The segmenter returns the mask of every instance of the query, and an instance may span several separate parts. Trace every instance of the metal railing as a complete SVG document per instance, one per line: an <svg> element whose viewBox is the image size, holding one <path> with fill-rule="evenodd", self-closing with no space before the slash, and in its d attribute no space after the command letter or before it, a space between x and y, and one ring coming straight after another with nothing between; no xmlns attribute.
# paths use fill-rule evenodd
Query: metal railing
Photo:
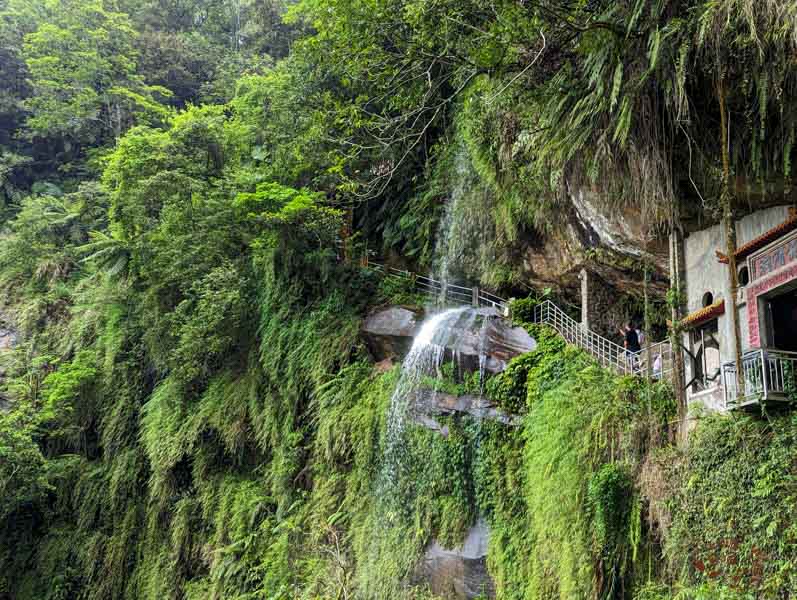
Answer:
<svg viewBox="0 0 797 600"><path fill-rule="evenodd" d="M551 326L568 342L583 349L592 355L603 367L611 369L620 374L646 376L648 372L647 349L634 353L627 352L624 347L585 328L577 321L569 316L549 299L534 307L534 322ZM477 287L467 287L447 283L428 277L369 261L367 267L386 276L412 282L416 290L455 304L489 307L496 308L504 314L508 314L508 304L507 300ZM674 359L670 341L665 341L652 344L650 350L650 374L657 379L670 375L674 367Z"/></svg>
<svg viewBox="0 0 797 600"><path fill-rule="evenodd" d="M404 281L409 281L417 291L451 303L479 307L490 307L495 308L505 315L508 310L508 301L479 287L472 287L462 286L445 282L382 264L369 261L366 267L382 274L387 277L395 278Z"/></svg>
<svg viewBox="0 0 797 600"><path fill-rule="evenodd" d="M797 397L797 353L763 348L750 351L742 357L742 369L744 388L743 394L738 388L735 361L723 363L722 371L725 406L728 410L750 404L772 400L787 401Z"/></svg>
<svg viewBox="0 0 797 600"><path fill-rule="evenodd" d="M648 373L647 349L634 353L628 352L624 347L586 328L579 322L568 315L549 299L534 307L534 322L552 327L569 343L578 346L592 355L602 367L610 369L620 374L644 376ZM672 373L674 366L674 359L671 345L669 341L651 344L650 353L651 360L650 373L655 378L661 378Z"/></svg>

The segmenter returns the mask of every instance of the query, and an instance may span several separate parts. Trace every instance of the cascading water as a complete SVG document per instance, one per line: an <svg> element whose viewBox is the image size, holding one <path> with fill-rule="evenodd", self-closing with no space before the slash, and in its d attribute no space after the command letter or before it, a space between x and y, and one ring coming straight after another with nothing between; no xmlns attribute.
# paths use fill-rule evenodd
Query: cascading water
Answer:
<svg viewBox="0 0 797 600"><path fill-rule="evenodd" d="M414 408L413 403L430 378L441 378L441 366L448 358L454 361L457 373L461 378L464 371L458 348L459 336L472 336L477 335L479 382L483 386L487 362L487 336L489 317L473 307L443 308L450 305L450 298L446 293L447 287L490 254L493 227L484 222L486 212L466 152L462 149L455 159L454 185L439 230L433 263L435 275L442 283L442 292L433 304L427 307L430 315L421 326L403 363L399 379L392 395L388 414L385 453L381 476L380 495L383 499L391 498L401 485L406 426Z"/></svg>
<svg viewBox="0 0 797 600"><path fill-rule="evenodd" d="M414 339L410 351L403 362L400 378L392 396L388 421L388 441L398 437L403 430L411 396L420 386L424 378L430 376L437 376L445 356L446 344L451 338L452 326L457 323L460 317L467 309L461 307L442 311L427 319Z"/></svg>
<svg viewBox="0 0 797 600"><path fill-rule="evenodd" d="M464 147L460 147L454 159L453 184L438 230L433 261L434 276L446 285L465 278L477 276L489 266L495 264L495 224L492 218L493 197L475 173L468 154Z"/></svg>
<svg viewBox="0 0 797 600"><path fill-rule="evenodd" d="M373 508L380 527L369 540L369 556L377 557L398 543L394 534L418 543L427 532L410 526L421 505L428 503L428 493L445 493L446 481L430 482L427 471L429 466L440 467L436 453L439 447L447 454L448 441L430 440L428 436L438 434L420 431L415 425L427 427L462 444L462 434L471 442L457 467L459 477L470 477L459 468L475 471L480 461L482 438L490 430L482 429L482 418L496 414L495 408L482 400L486 371L495 370L488 335L494 332L491 322L497 313L493 310L467 306L451 307L452 303L472 300L470 294L446 294L449 285L477 278L491 257L494 226L490 220L490 213L464 151L456 159L455 182L438 232L432 277L442 281L442 293L427 306L427 316L415 335L409 352L404 359L388 406L382 461L374 481L376 502ZM455 399L453 409L450 396L443 400L436 390L450 388L451 381L444 380L453 375L458 385L463 383L466 394L473 394L472 373L478 369L478 400L461 396ZM472 538L481 541L472 560L483 560L488 533L483 521L479 520L468 533L462 556L470 556ZM438 416L454 412L470 413L475 419L457 419L454 424L439 420ZM436 565L435 550L443 547L433 543L424 550ZM476 484L462 481L465 490ZM489 584L489 577L485 571L480 577ZM426 564L426 557L414 567ZM407 560L415 561L416 557L408 555Z"/></svg>
<svg viewBox="0 0 797 600"><path fill-rule="evenodd" d="M390 531L406 537L410 520L416 517L419 503L431 491L429 479L424 473L435 458L424 453L439 447L439 439L430 444L429 435L409 426L411 420L447 437L455 427L458 435L451 437L461 443L462 433L471 442L457 467L459 477L469 477L460 468L475 472L481 459L482 438L491 430L482 428L483 417L495 418L496 409L482 399L486 372L501 361L491 353L490 336L497 330L490 324L497 314L494 309L481 309L470 306L451 308L452 301L471 301L470 294L446 294L447 288L455 282L476 279L491 259L495 228L481 188L464 151L456 159L455 181L438 234L432 278L442 281L442 292L427 308L427 317L415 336L410 350L404 360L388 408L383 460L376 481L377 515L386 535L379 532L370 539L371 553L376 556L388 545L395 545ZM485 547L489 534L485 522L480 519L469 532L462 554L481 561L486 553ZM453 374L459 384L465 384L466 393L473 394L471 374L478 369L478 400L462 396L455 399L453 409L450 396L443 401L436 391L452 381L438 381ZM457 419L456 424L437 421L438 416L459 411L473 415L475 419ZM426 553L436 565L440 554L448 555L438 543L428 545ZM479 580L489 584L489 577L484 570ZM471 549L473 538L480 542L475 552ZM416 525L415 536L426 535L420 532ZM443 494L446 484L445 480L440 487ZM472 484L462 481L466 489Z"/></svg>
<svg viewBox="0 0 797 600"><path fill-rule="evenodd" d="M437 376L446 354L446 347L451 339L453 330L460 318L468 309L465 306L442 311L432 316L424 322L414 339L412 347L403 362L400 376L391 398L387 423L386 453L383 470L383 485L388 485L396 479L401 458L401 444L408 416L411 408L410 404L416 393L420 389L425 378Z"/></svg>

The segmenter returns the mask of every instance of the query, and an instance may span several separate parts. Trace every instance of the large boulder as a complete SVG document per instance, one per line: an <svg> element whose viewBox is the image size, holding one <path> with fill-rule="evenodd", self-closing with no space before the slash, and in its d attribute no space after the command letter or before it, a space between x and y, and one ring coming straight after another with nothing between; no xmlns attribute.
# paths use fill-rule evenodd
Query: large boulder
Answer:
<svg viewBox="0 0 797 600"><path fill-rule="evenodd" d="M435 540L428 546L420 570L420 579L428 583L432 592L444 598L456 599L495 598L495 587L487 569L486 561L489 538L489 530L485 522L480 519L468 532L461 548L446 548Z"/></svg>
<svg viewBox="0 0 797 600"><path fill-rule="evenodd" d="M461 363L465 362L466 367L483 368L492 373L497 373L504 370L508 361L517 356L536 349L536 342L523 327L515 327L494 308L481 308L465 311L456 326L457 331L445 343L446 347L459 357Z"/></svg>
<svg viewBox="0 0 797 600"><path fill-rule="evenodd" d="M439 432L444 436L448 436L448 428L437 421L435 417L455 415L469 415L481 419L495 420L507 425L513 425L517 424L519 417L506 414L496 408L495 404L485 396L468 394L459 396L429 389L421 389L416 391L411 401L411 412L413 420L417 423L431 430Z"/></svg>
<svg viewBox="0 0 797 600"><path fill-rule="evenodd" d="M361 330L362 336L371 354L377 361L381 361L405 355L411 347L413 338L417 331L422 317L417 313L407 308L394 306L373 313L365 319Z"/></svg>
<svg viewBox="0 0 797 600"><path fill-rule="evenodd" d="M512 326L495 308L480 308L463 310L443 335L436 335L432 342L442 346L453 356L462 367L468 370L484 369L492 373L501 372L511 358L530 351L536 347L536 343L524 328ZM362 336L375 360L404 356L412 346L413 338L423 323L420 314L404 307L391 307L376 312L369 316L363 324Z"/></svg>

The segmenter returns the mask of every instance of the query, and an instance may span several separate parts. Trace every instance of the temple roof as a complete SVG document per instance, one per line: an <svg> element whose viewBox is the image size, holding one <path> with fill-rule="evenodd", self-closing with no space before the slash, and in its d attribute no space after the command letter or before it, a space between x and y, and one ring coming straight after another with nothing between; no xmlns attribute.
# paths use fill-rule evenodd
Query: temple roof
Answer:
<svg viewBox="0 0 797 600"><path fill-rule="evenodd" d="M783 222L737 248L734 254L737 260L743 259L797 228L797 210L790 209L789 217ZM718 251L717 251L717 255L721 263L728 263L728 256Z"/></svg>
<svg viewBox="0 0 797 600"><path fill-rule="evenodd" d="M687 315L681 320L681 325L687 328L692 328L700 325L714 318L721 316L725 311L725 306L724 299L721 299L706 307L702 308Z"/></svg>

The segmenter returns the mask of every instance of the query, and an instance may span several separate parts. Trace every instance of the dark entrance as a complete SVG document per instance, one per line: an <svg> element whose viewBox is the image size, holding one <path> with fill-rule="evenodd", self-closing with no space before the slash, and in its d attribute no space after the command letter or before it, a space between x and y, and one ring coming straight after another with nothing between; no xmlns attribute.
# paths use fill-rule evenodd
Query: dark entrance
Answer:
<svg viewBox="0 0 797 600"><path fill-rule="evenodd" d="M767 338L771 343L771 347L779 350L797 352L797 289L793 289L773 297L767 300Z"/></svg>

